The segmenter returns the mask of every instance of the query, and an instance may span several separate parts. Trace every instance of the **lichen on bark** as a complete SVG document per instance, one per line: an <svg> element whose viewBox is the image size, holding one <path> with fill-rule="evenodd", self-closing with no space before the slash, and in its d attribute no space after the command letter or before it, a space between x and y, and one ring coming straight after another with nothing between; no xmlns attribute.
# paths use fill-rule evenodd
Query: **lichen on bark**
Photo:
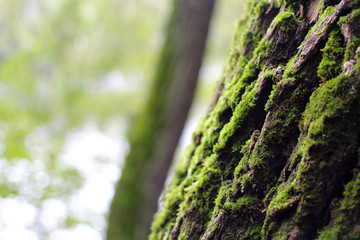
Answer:
<svg viewBox="0 0 360 240"><path fill-rule="evenodd" d="M153 221L151 239L360 239L359 156L360 132L360 1L352 0L316 1L280 1L250 0L245 20L241 20L233 42L215 102L194 133L194 140L176 170L174 178L165 194L163 207Z"/></svg>

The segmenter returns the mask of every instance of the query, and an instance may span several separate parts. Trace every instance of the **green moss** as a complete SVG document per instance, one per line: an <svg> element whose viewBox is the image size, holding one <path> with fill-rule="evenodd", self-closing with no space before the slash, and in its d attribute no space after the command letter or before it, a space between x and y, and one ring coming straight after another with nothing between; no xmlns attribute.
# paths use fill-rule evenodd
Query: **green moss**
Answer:
<svg viewBox="0 0 360 240"><path fill-rule="evenodd" d="M344 90L348 88L350 83L347 76L341 75L329 81L325 84L320 86L314 93L310 98L310 102L304 114L304 117L302 123L302 131L308 131L310 136L316 136L322 132L325 119L332 116L345 107L349 103L345 100L346 98Z"/></svg>
<svg viewBox="0 0 360 240"><path fill-rule="evenodd" d="M285 0L274 0L274 7L279 8L283 5L285 4Z"/></svg>
<svg viewBox="0 0 360 240"><path fill-rule="evenodd" d="M287 240L288 238L287 234L284 234L282 230L281 229L277 231L274 235L272 239L275 240Z"/></svg>
<svg viewBox="0 0 360 240"><path fill-rule="evenodd" d="M306 41L310 36L310 35L314 34L318 35L323 33L326 31L328 31L328 28L329 26L323 23L327 20L326 19L338 8L335 6L329 6L322 12L320 12L318 21L312 27L308 32L302 43L300 44L299 49L301 49L305 43ZM298 56L296 57L300 57L302 56ZM286 74L284 73L284 75L288 75Z"/></svg>
<svg viewBox="0 0 360 240"><path fill-rule="evenodd" d="M290 161L289 171L293 171L296 166L302 161L304 161L305 155L306 149L307 151L306 145L302 144L305 140L303 139L305 138L302 134L299 139L298 142L297 151L296 151L292 154L290 158L291 162Z"/></svg>
<svg viewBox="0 0 360 240"><path fill-rule="evenodd" d="M276 78L276 74L274 70L275 69L267 69L265 72L265 74L264 72L262 76L265 80L265 78L274 80Z"/></svg>
<svg viewBox="0 0 360 240"><path fill-rule="evenodd" d="M352 35L352 37L351 42L347 44L345 52L344 61L345 62L355 57L356 50L357 48L360 44L360 33L354 31ZM338 23L338 27L344 24L352 24L357 27L360 23L360 11L359 9L355 9L350 13L346 16L341 17Z"/></svg>
<svg viewBox="0 0 360 240"><path fill-rule="evenodd" d="M316 30L317 31L313 34L319 35L323 33L325 32L323 31L327 31L329 26L328 25L324 25L325 20L337 9L337 6L329 6L320 14L319 19L312 30ZM312 31L308 32L311 33L312 33Z"/></svg>
<svg viewBox="0 0 360 240"><path fill-rule="evenodd" d="M299 190L296 190L295 183L291 183L287 186L284 182L276 190L277 194L275 198L270 202L267 212L267 215L272 216L273 216L281 212L290 208L296 204L299 200L298 196L294 196L294 193Z"/></svg>
<svg viewBox="0 0 360 240"><path fill-rule="evenodd" d="M357 22L359 21L360 13L360 9L354 9L351 13L346 16L344 16L340 17L339 22L338 20L338 25L340 26L345 23L350 23Z"/></svg>
<svg viewBox="0 0 360 240"><path fill-rule="evenodd" d="M302 136L298 139L299 144L296 151L291 158L292 161L289 169L294 171L297 164L296 174L288 176L288 181L279 186L276 197L271 202L267 211L267 219L264 225L263 234L268 235L276 229L275 225L271 225L273 218L285 211L292 208L298 204L296 214L294 218L298 221L306 216L313 214L320 210L315 208L323 201L323 194L324 182L317 180L317 176L321 176L320 171L326 172L328 168L328 163L323 161L317 161L317 159L324 160L327 153L335 148L342 152L347 152L357 141L356 132L354 133L351 127L342 129L335 125L337 121L341 121L346 126L350 126L359 120L355 120L359 110L354 109L354 102L357 97L355 93L351 91L351 85L355 82L345 75L341 75L320 86L312 95L304 113L304 118L300 125L301 126ZM279 230L278 235L280 239L286 234ZM341 140L333 136L343 136ZM328 119L339 119L333 122ZM352 112L352 115L345 115Z"/></svg>
<svg viewBox="0 0 360 240"><path fill-rule="evenodd" d="M224 148L227 141L235 132L241 125L242 122L247 114L255 105L254 101L256 101L255 95L259 84L259 77L265 78L267 77L273 79L276 74L271 71L266 71L263 76L258 76L257 73L265 64L264 60L268 55L269 43L262 39L258 46L252 59L247 65L240 80L234 81L236 84L229 86L230 91L225 92L223 98L219 100L228 102L223 102L223 106L228 105L233 109L233 113L231 118L229 122L224 126L220 133L218 141L214 146L213 151L217 152ZM255 81L253 80L258 79Z"/></svg>
<svg viewBox="0 0 360 240"><path fill-rule="evenodd" d="M230 137L235 133L236 129L238 129L241 122L252 107L255 105L253 101L254 101L256 92L258 85L258 83L255 84L251 85L250 84L247 88L244 95L243 94L242 100L239 105L237 105L229 123L226 124L220 133L219 139L218 141L214 146L213 152L217 152L221 150L221 149L225 147L225 145Z"/></svg>
<svg viewBox="0 0 360 240"><path fill-rule="evenodd" d="M235 214L239 214L242 212L247 211L250 209L254 209L259 205L259 201L256 197L247 195L245 195L241 197L235 202L227 201L224 204L222 209L223 209L228 212L228 211Z"/></svg>
<svg viewBox="0 0 360 240"><path fill-rule="evenodd" d="M258 224L259 225L254 225L248 228L244 235L244 239L258 240L262 239L261 233L262 225Z"/></svg>
<svg viewBox="0 0 360 240"><path fill-rule="evenodd" d="M269 98L265 106L265 110L268 111L277 107L278 107L277 103L274 100L277 95L278 95L279 91L279 86L281 86L285 81L286 83L287 79L283 79L282 82L273 84L273 88L269 96Z"/></svg>
<svg viewBox="0 0 360 240"><path fill-rule="evenodd" d="M294 75L298 74L298 69L294 64L294 62L296 58L296 56L295 56L291 58L288 62L285 68L284 74L283 75L283 79L291 79L291 77L296 76Z"/></svg>
<svg viewBox="0 0 360 240"><path fill-rule="evenodd" d="M259 17L260 16L267 11L270 5L269 1L265 0L258 0L258 2L255 7L254 9L254 13L252 13Z"/></svg>
<svg viewBox="0 0 360 240"><path fill-rule="evenodd" d="M273 21L273 24L280 28L284 32L292 30L297 27L295 23L297 22L297 20L294 13L291 11L285 11L283 12L278 14ZM271 27L270 28L271 30Z"/></svg>
<svg viewBox="0 0 360 240"><path fill-rule="evenodd" d="M269 1L263 0L258 1L248 1L247 11L243 19L239 21L233 42L230 51L229 58L225 64L225 70L223 76L225 77L221 80L225 86L232 83L237 82L236 79L239 79L243 74L244 69L248 64L248 63L253 56L254 52L263 36L261 32L262 25L260 21L261 17L267 10L270 5Z"/></svg>
<svg viewBox="0 0 360 240"><path fill-rule="evenodd" d="M332 216L332 220L329 225L324 228L320 233L317 239L319 240L346 239L351 239L355 240L360 238L360 230L359 228L360 220L360 173L358 170L355 174L355 180L351 181L346 185L345 190L343 194L344 198L340 201L340 205L337 209L333 211Z"/></svg>
<svg viewBox="0 0 360 240"><path fill-rule="evenodd" d="M343 45L343 41L341 37L340 32L339 30L333 30L331 33L325 46L326 47L321 50L323 53L322 60L318 68L317 75L323 80L321 81L325 81L335 77L341 73L342 69L342 65L339 64L339 60L341 60L344 53Z"/></svg>

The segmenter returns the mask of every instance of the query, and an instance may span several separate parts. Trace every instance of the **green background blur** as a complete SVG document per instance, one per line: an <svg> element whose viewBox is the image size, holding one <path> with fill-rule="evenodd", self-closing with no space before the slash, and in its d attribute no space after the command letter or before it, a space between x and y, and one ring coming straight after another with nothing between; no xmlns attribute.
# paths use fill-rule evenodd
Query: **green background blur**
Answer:
<svg viewBox="0 0 360 240"><path fill-rule="evenodd" d="M121 174L122 161L129 149L126 139L126 132L146 98L164 38L164 31L171 9L171 1L167 0L22 0L0 0L0 173L0 239L103 239L106 226L107 209L112 196L114 183ZM190 121L203 115L222 69L235 25L243 10L243 1L233 0L219 0L216 6L208 41L206 55L200 75L200 82Z"/></svg>

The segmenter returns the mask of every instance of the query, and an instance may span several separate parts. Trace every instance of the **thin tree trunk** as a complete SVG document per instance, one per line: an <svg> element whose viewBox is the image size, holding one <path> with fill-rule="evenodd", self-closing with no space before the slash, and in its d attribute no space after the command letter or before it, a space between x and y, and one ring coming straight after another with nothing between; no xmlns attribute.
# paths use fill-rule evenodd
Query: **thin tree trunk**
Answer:
<svg viewBox="0 0 360 240"><path fill-rule="evenodd" d="M152 226L151 239L360 239L360 162L359 158L360 126L360 1L350 0L312 1L282 1L250 0L245 20L240 22L231 52L212 107L194 134L193 142L177 169L173 180L164 198L164 207L156 216Z"/></svg>
<svg viewBox="0 0 360 240"><path fill-rule="evenodd" d="M205 46L214 0L175 0L173 14L167 30L167 37L159 62L148 102L134 125L129 138L131 150L126 160L126 164L123 170L122 175L117 185L115 195L111 205L107 235L108 240L144 240L150 232L150 226L153 216L157 209L158 198L163 188L165 179L175 151L192 101Z"/></svg>

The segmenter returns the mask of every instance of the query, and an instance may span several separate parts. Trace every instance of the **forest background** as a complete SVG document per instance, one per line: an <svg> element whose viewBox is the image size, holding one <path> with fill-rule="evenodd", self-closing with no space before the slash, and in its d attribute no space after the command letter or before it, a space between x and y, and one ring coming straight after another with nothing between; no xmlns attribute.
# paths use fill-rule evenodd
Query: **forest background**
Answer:
<svg viewBox="0 0 360 240"><path fill-rule="evenodd" d="M129 150L126 133L147 97L150 84L164 39L164 30L171 11L172 1L166 0L151 1L147 0L126 1L122 0L51 0L2 0L0 11L0 155L0 239L7 239L91 239L103 239L106 226L106 216L114 190L114 184L120 176L124 158ZM204 113L221 72L236 21L243 12L243 1L219 0L215 8L195 102L181 141L179 153L184 149L198 120Z"/></svg>

